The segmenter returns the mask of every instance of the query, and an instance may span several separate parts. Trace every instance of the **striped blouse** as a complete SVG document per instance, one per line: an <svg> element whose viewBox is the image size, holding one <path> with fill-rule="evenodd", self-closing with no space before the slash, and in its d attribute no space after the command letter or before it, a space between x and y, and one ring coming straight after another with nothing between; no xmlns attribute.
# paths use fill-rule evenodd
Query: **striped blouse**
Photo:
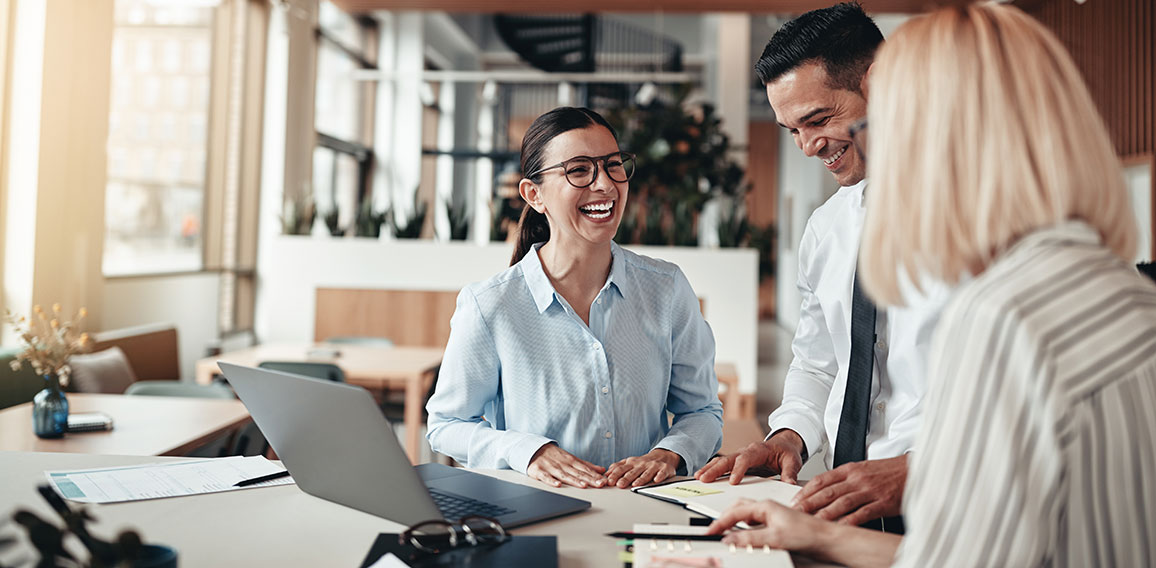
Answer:
<svg viewBox="0 0 1156 568"><path fill-rule="evenodd" d="M941 319L930 357L929 396L906 491L904 510L908 530L895 562L905 566L1156 566L1156 286L1100 245L1099 235L1085 223L1069 222L1024 237L976 279L962 286Z"/></svg>

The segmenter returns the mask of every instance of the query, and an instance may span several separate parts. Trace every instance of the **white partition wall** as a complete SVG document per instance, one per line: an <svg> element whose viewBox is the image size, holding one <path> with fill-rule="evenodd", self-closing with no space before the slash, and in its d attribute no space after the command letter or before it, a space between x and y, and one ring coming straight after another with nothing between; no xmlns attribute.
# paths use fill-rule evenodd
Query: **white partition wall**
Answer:
<svg viewBox="0 0 1156 568"><path fill-rule="evenodd" d="M485 279L507 266L512 249L507 243L477 245L473 243L358 239L329 239L309 237L275 236L263 248L260 262L256 332L261 341L305 341L313 339L315 291L320 287L454 291L471 282ZM716 361L734 363L739 373L741 391L749 393L755 390L757 331L757 251L750 249L714 249L632 246L630 250L679 264L703 302L705 317L713 329L717 346Z"/></svg>

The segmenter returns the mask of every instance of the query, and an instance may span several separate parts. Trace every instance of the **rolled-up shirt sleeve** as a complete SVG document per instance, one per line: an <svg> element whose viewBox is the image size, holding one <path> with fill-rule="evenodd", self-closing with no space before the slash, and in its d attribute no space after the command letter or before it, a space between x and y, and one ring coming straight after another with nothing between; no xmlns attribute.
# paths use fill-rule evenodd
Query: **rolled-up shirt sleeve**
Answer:
<svg viewBox="0 0 1156 568"><path fill-rule="evenodd" d="M800 257L797 286L802 298L799 321L792 344L793 358L785 379L783 401L780 407L769 416L768 423L772 433L782 429L794 430L802 439L809 455L814 455L824 444L826 438L823 420L825 410L838 370L837 359L821 306L812 284L808 279L808 263L815 247L815 236L809 224L800 245Z"/></svg>
<svg viewBox="0 0 1156 568"><path fill-rule="evenodd" d="M702 467L721 446L722 432L722 406L719 400L717 377L714 370L715 343L711 329L700 313L697 297L681 270L676 273L675 296L672 305L672 358L670 383L667 399L667 410L675 415L671 429L656 446L677 453L683 460L687 470L678 472L685 475Z"/></svg>
<svg viewBox="0 0 1156 568"><path fill-rule="evenodd" d="M514 431L496 429L484 416L494 414L494 404L500 404L501 365L493 337L472 291L467 287L459 293L455 312L451 320L451 331L438 378L436 391L425 406L428 412L427 437L433 450L446 455L469 467L476 468L511 469L525 473L531 459L541 446L555 441L543 436Z"/></svg>

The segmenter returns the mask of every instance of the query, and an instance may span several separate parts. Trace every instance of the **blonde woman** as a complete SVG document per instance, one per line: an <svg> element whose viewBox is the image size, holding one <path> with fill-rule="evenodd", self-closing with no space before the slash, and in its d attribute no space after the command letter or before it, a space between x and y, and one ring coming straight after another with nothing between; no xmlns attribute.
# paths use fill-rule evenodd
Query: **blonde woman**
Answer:
<svg viewBox="0 0 1156 568"><path fill-rule="evenodd" d="M930 359L928 407L913 457L903 509L908 531L904 538L826 522L770 502L740 503L711 526L718 533L741 521L762 523L764 528L728 534L727 541L788 548L850 565L959 566L1150 566L1156 563L1156 356L1156 287L1131 268L1137 232L1111 143L1080 75L1060 43L1041 25L1011 6L979 4L942 10L906 23L881 50L872 72L869 108L872 190L860 255L860 272L866 291L882 304L903 303L908 282L929 277L961 285L938 326Z"/></svg>

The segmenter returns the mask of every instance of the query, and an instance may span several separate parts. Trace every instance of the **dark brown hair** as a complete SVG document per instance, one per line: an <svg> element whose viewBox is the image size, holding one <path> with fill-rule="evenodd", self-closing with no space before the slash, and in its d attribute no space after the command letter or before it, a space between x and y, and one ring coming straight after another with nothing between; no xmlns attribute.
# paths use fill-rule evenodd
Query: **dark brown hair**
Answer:
<svg viewBox="0 0 1156 568"><path fill-rule="evenodd" d="M823 64L828 77L828 86L833 89L841 89L861 94L861 83L873 60L876 49L883 43L884 38L877 26L857 2L848 2L808 12L786 23L770 39L755 66L756 72L764 85L773 82L783 75L808 62L818 61Z"/></svg>
<svg viewBox="0 0 1156 568"><path fill-rule="evenodd" d="M605 127L617 141L617 134L613 127L598 113L585 107L559 107L541 115L530 125L522 141L520 166L523 175L535 172L545 166L543 162L546 146L556 137L566 132L596 126ZM519 221L517 230L518 234L514 252L510 262L511 266L520 261L535 243L548 241L550 236L548 221L545 215L536 211L528 203L524 208ZM527 179L536 184L540 184L543 177L539 174Z"/></svg>

